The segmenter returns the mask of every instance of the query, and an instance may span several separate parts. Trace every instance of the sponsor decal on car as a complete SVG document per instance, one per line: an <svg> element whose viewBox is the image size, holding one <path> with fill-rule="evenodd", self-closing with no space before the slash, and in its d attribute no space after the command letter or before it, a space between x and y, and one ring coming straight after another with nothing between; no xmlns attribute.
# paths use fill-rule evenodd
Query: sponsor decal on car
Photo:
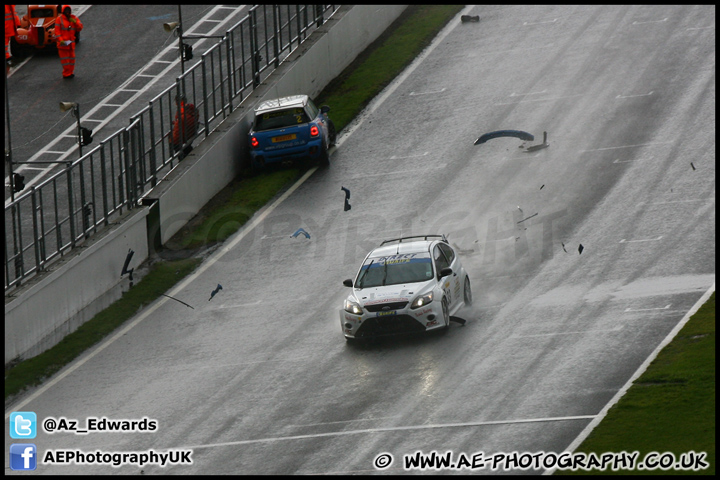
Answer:
<svg viewBox="0 0 720 480"><path fill-rule="evenodd" d="M419 311L414 314L416 315L414 316L419 317L423 315L432 311L432 309L430 308L425 308L421 311Z"/></svg>
<svg viewBox="0 0 720 480"><path fill-rule="evenodd" d="M374 305L382 303L398 302L409 301L405 298L385 298L377 300L372 300L368 302L365 302L364 306L365 305Z"/></svg>
<svg viewBox="0 0 720 480"><path fill-rule="evenodd" d="M437 320L433 320L426 323L426 327L434 326L438 324Z"/></svg>
<svg viewBox="0 0 720 480"><path fill-rule="evenodd" d="M396 315L398 311L394 310L392 311L385 311L377 312L376 315L377 317L384 316L389 316Z"/></svg>
<svg viewBox="0 0 720 480"><path fill-rule="evenodd" d="M417 253L413 253L411 254L400 254L381 257L379 257L376 259L378 263L385 262L383 261L390 262L397 260L409 260L413 258L417 255Z"/></svg>

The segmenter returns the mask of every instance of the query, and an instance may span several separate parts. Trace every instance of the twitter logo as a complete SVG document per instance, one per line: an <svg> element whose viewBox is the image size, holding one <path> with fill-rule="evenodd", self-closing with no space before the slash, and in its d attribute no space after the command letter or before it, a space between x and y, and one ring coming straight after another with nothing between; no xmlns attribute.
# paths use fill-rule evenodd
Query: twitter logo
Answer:
<svg viewBox="0 0 720 480"><path fill-rule="evenodd" d="M36 437L37 431L37 418L35 412L12 412L10 418L10 434L11 438L20 439L32 439Z"/></svg>

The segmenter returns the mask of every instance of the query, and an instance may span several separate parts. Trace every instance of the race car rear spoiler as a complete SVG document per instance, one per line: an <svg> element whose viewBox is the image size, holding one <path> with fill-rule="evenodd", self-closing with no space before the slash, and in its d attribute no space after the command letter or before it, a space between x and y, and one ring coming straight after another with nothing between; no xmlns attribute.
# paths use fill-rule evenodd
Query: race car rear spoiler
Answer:
<svg viewBox="0 0 720 480"><path fill-rule="evenodd" d="M404 240L412 239L417 238L422 238L426 240L431 237L434 238L440 238L443 242L448 243L446 237L443 233L442 235L419 235L402 237L383 241L381 244L381 246L391 242L395 242L396 241L400 243Z"/></svg>

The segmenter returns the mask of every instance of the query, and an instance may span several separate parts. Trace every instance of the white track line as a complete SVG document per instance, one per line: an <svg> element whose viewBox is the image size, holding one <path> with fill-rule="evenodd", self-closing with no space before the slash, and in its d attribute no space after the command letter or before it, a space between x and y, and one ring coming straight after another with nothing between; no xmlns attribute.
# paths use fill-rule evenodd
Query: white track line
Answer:
<svg viewBox="0 0 720 480"><path fill-rule="evenodd" d="M589 435L596 426L603 420L610 408L616 404L621 397L625 394L635 381L638 378L644 373L651 362L655 360L660 351L671 342L688 321L708 299L715 290L715 283L710 287L704 294L691 308L679 322L640 366L632 376L625 384L612 398L600 412L565 450L567 452L574 452ZM556 468L543 471L543 475L549 475L553 474Z"/></svg>
<svg viewBox="0 0 720 480"><path fill-rule="evenodd" d="M172 447L172 449L195 449L221 447L245 445L257 443L264 443L288 440L298 440L359 434L366 434L405 431L419 430L443 428L457 428L512 424L564 421L589 420L593 419L594 415L581 415L579 416L555 417L528 419L468 422L464 423L437 424L374 428L356 430L300 435L281 437L275 437L200 445L177 447ZM167 449L157 449L161 451Z"/></svg>

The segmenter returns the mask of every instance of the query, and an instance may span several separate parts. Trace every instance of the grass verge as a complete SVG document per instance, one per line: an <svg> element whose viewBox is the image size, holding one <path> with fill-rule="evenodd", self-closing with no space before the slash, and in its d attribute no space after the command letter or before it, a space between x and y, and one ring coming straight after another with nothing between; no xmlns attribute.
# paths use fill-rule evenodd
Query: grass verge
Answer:
<svg viewBox="0 0 720 480"><path fill-rule="evenodd" d="M5 397L6 403L27 387L39 384L103 338L194 270L202 259L181 257L196 254L196 250L224 240L241 228L254 213L298 178L299 169L269 171L254 177L237 178L203 208L201 212L170 240L165 251L144 278L114 303L49 350L40 355L5 368ZM331 116L338 132L418 55L463 6L411 6L371 45L322 92L316 101L332 104ZM346 93L356 88L360 88L350 96Z"/></svg>
<svg viewBox="0 0 720 480"><path fill-rule="evenodd" d="M677 461L682 454L692 451L706 454L705 460L709 465L708 469L698 470L597 470L558 471L557 474L680 474L692 474L715 475L715 293L691 318L671 343L663 349L645 371L578 448L578 452L601 454L607 452L639 452L638 461L642 461L646 454L672 452Z"/></svg>

